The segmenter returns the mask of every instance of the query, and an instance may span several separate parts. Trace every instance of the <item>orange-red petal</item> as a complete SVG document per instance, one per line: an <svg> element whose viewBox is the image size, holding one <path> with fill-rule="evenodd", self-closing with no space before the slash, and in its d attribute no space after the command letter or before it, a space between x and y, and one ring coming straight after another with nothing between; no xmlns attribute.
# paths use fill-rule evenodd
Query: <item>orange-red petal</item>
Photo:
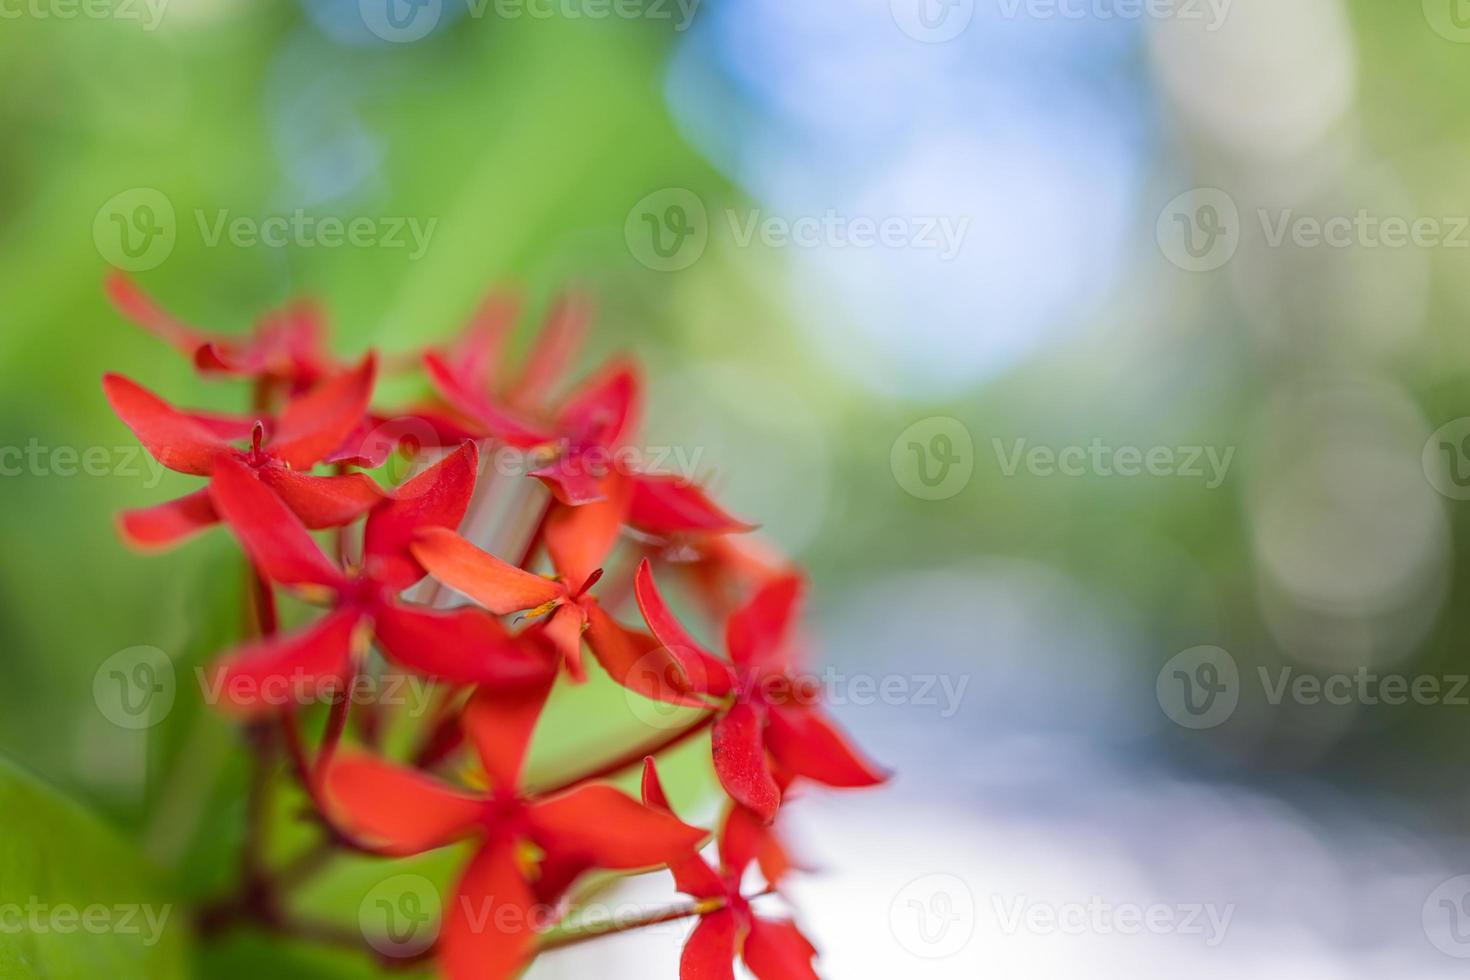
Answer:
<svg viewBox="0 0 1470 980"><path fill-rule="evenodd" d="M421 772L402 767L373 756L341 753L328 765L323 785L328 803L346 828L392 854L410 855L443 846L464 836L475 826L486 808L484 799L456 789Z"/></svg>
<svg viewBox="0 0 1470 980"><path fill-rule="evenodd" d="M740 943L740 924L734 913L726 908L703 916L690 935L681 954L679 980L734 980L733 962Z"/></svg>
<svg viewBox="0 0 1470 980"><path fill-rule="evenodd" d="M754 812L767 825L774 819L781 802L781 792L772 775L766 757L764 741L764 718L750 703L738 702L715 723L712 741L714 767L722 785L733 800Z"/></svg>
<svg viewBox="0 0 1470 980"><path fill-rule="evenodd" d="M338 587L345 583L345 576L321 551L301 521L279 497L259 480L251 468L231 458L221 457L209 486L213 504L223 519L229 524L254 564L271 579L285 585L309 584Z"/></svg>
<svg viewBox="0 0 1470 980"><path fill-rule="evenodd" d="M549 853L584 856L598 867L625 870L657 866L682 859L701 845L708 835L703 830L683 823L672 815L646 806L607 784L589 784L534 803L526 813L534 840Z"/></svg>
<svg viewBox="0 0 1470 980"><path fill-rule="evenodd" d="M520 787L526 757L536 725L555 680L554 673L548 672L542 680L512 688L489 685L480 687L469 701L462 717L462 725L472 741L491 784L504 793L514 792Z"/></svg>
<svg viewBox="0 0 1470 980"><path fill-rule="evenodd" d="M180 498L150 507L123 511L118 517L118 527L128 544L142 551L154 551L172 547L187 538L217 523L219 519L211 502L209 491L206 487Z"/></svg>
<svg viewBox="0 0 1470 980"><path fill-rule="evenodd" d="M753 917L744 944L742 958L758 980L821 980L811 965L817 954L816 950L791 921L772 920Z"/></svg>
<svg viewBox="0 0 1470 980"><path fill-rule="evenodd" d="M143 387L120 375L110 373L103 376L104 393L117 416L126 424L151 455L168 468L193 475L208 475L212 470L216 459L229 448L227 443L198 420L175 408Z"/></svg>
<svg viewBox="0 0 1470 980"><path fill-rule="evenodd" d="M297 469L307 469L338 448L365 416L372 393L376 374L376 358L369 353L358 367L325 380L303 395L288 402L281 414L269 447L271 454Z"/></svg>
<svg viewBox="0 0 1470 980"><path fill-rule="evenodd" d="M554 666L533 653L531 648L516 641L496 619L477 609L468 608L446 611L386 602L379 606L374 616L376 636L391 660L426 676L460 684L518 685L541 681L554 671Z"/></svg>
<svg viewBox="0 0 1470 980"><path fill-rule="evenodd" d="M277 465L266 464L258 470L260 480L272 489L301 520L308 529L333 528L352 522L384 498L383 490L366 474L356 473L333 476L316 476Z"/></svg>
<svg viewBox="0 0 1470 980"><path fill-rule="evenodd" d="M565 586L520 569L482 550L449 529L428 526L417 533L411 546L412 554L434 578L464 594L498 616L534 608L567 596Z"/></svg>
<svg viewBox="0 0 1470 980"><path fill-rule="evenodd" d="M459 526L469 506L474 490L479 461L478 451L474 443L466 442L452 453L394 490L386 501L369 515L364 532L364 551L372 566L372 575L400 590L424 577L424 570L409 549L419 530L431 528L448 532Z"/></svg>
<svg viewBox="0 0 1470 980"><path fill-rule="evenodd" d="M784 705L769 708L766 742L772 753L781 764L797 774L828 786L850 788L873 786L886 781L889 775L875 764L865 759L819 708Z"/></svg>

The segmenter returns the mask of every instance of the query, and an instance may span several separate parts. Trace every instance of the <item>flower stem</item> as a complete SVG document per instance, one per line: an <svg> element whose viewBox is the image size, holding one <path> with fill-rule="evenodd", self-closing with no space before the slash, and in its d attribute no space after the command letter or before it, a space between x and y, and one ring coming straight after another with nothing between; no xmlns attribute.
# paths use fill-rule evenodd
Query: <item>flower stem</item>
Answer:
<svg viewBox="0 0 1470 980"><path fill-rule="evenodd" d="M575 928L553 932L542 938L538 945L538 953L569 947L604 937L677 921L710 913L725 907L724 899L711 899L664 910L631 920L608 923L584 929Z"/></svg>
<svg viewBox="0 0 1470 980"><path fill-rule="evenodd" d="M718 711L710 710L688 725L653 740L642 743L590 771L580 773L553 786L540 791L538 795L547 795L565 791L583 783L615 776L642 763L645 757L665 752L694 738L713 725L718 715Z"/></svg>

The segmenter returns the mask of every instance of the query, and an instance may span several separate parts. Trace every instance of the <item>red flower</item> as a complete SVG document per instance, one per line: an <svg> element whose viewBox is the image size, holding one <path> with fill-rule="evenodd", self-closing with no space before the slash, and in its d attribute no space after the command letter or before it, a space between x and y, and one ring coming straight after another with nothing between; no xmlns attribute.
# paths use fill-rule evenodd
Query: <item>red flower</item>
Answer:
<svg viewBox="0 0 1470 980"><path fill-rule="evenodd" d="M210 491L214 506L236 534L255 567L270 580L327 603L333 611L299 632L262 639L228 656L217 665L216 685L231 707L247 711L273 708L269 692L287 688L295 699L347 684L369 637L374 637L393 660L420 673L458 683L525 683L551 674L551 666L512 640L496 620L470 608L441 613L402 603L395 596L422 579L424 572L406 547L421 528L458 526L471 498L478 456L472 442L402 486L369 514L364 532L362 565L343 570L325 556L296 515L240 461L226 458L217 462Z"/></svg>
<svg viewBox="0 0 1470 980"><path fill-rule="evenodd" d="M608 784L590 784L551 796L528 795L523 788L524 759L551 684L547 682L514 691L481 687L468 704L462 722L480 757L489 791L479 795L370 756L340 756L327 768L326 796L340 808L343 822L355 833L380 843L388 853L415 854L468 838L479 840L479 847L457 881L441 927L438 961L450 980L510 980L533 956L539 903L554 901L581 869L634 870L664 865L696 849L708 835L667 813L641 804ZM527 844L540 852L539 862L531 857Z"/></svg>
<svg viewBox="0 0 1470 980"><path fill-rule="evenodd" d="M868 787L886 781L886 775L862 757L815 703L815 692L792 676L788 641L803 583L797 575L783 576L765 585L726 621L725 642L734 670L702 648L672 614L656 588L648 561L643 560L636 575L635 592L640 609L654 635L681 664L691 692L728 699L713 727L713 762L721 784L733 800L754 812L765 824L774 819L783 795L773 770L772 759L794 774L834 787Z"/></svg>
<svg viewBox="0 0 1470 980"><path fill-rule="evenodd" d="M636 370L626 362L614 361L584 383L551 412L537 412L552 381L565 364L559 353L571 344L562 337L573 330L563 322L583 323L586 315L565 311L553 316L548 332L553 339L540 344L519 384L500 400L477 384L475 376L499 358L487 351L499 349L505 315L494 305L483 334L474 333L450 359L430 352L423 359L429 378L444 399L482 429L482 433L539 455L539 464L528 474L542 481L561 504L574 507L605 499L618 499L617 519L652 535L719 534L751 530L753 526L737 520L711 502L699 486L674 476L643 472L633 463L620 461L618 450L636 429L642 385ZM526 412L537 413L540 419L527 417Z"/></svg>
<svg viewBox="0 0 1470 980"><path fill-rule="evenodd" d="M740 957L758 980L819 980L810 962L818 953L792 921L763 918L752 913L751 902L740 890L746 869L755 861L760 848L766 846L763 827L737 807L729 815L721 832L719 869L713 868L693 850L670 864L677 888L700 902L700 921L687 941L680 962L680 980L734 980L733 959ZM672 814L651 757L644 761L643 798L649 807Z"/></svg>
<svg viewBox="0 0 1470 980"><path fill-rule="evenodd" d="M115 412L160 463L178 472L213 477L222 461L233 461L246 467L275 492L307 526L314 529L337 526L352 521L383 498L380 488L366 475L314 476L304 472L338 449L364 416L372 391L376 361L370 354L357 369L335 376L289 402L267 431L266 420L244 422L219 416L198 416L181 411L125 377L108 373L103 380L104 391ZM207 488L186 496L154 507L124 512L119 522L122 533L129 542L146 550L169 546L217 521ZM231 443L248 424L251 438L250 449L237 449Z"/></svg>
<svg viewBox="0 0 1470 980"><path fill-rule="evenodd" d="M546 539L561 577L550 579L522 570L476 547L451 530L430 527L419 531L409 548L416 559L439 581L459 591L498 616L521 612L533 617L545 617L537 628L563 660L575 681L586 679L581 657L583 633L595 656L615 681L650 697L701 708L703 701L678 695L657 681L674 662L659 651L657 642L646 635L625 629L612 619L589 592L602 576L602 568L596 567L611 546L615 523L610 534L604 525L600 533L571 536L549 526ZM577 512L605 513L602 503L576 508Z"/></svg>
<svg viewBox="0 0 1470 980"><path fill-rule="evenodd" d="M243 338L203 331L179 321L153 303L130 279L115 270L106 280L106 291L119 311L184 355L203 374L281 383L297 392L340 370L324 349L325 329L322 313L312 304L300 303L262 317L251 334Z"/></svg>

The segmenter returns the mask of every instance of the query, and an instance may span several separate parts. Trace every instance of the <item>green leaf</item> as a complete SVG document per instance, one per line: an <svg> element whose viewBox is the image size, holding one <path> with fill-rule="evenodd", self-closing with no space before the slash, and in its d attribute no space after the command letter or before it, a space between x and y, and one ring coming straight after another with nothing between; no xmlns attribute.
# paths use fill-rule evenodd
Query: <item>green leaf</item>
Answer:
<svg viewBox="0 0 1470 980"><path fill-rule="evenodd" d="M83 809L0 758L0 975L11 980L68 980L85 977L169 979L187 977L184 912L161 895L149 866L137 849Z"/></svg>

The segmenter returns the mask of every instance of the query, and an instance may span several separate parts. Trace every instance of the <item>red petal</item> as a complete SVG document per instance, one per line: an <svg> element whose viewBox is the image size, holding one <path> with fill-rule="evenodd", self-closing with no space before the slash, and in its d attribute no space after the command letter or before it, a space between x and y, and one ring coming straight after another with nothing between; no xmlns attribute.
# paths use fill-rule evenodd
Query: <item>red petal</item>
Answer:
<svg viewBox="0 0 1470 980"><path fill-rule="evenodd" d="M220 439L233 442L251 438L255 425L259 422L269 434L274 424L273 420L262 417L234 415L223 413L196 410L185 413Z"/></svg>
<svg viewBox="0 0 1470 980"><path fill-rule="evenodd" d="M496 405L488 398L467 386L462 378L436 354L429 353L424 355L424 365L429 379L438 393L453 407L483 425L488 433L509 444L524 448L539 445L550 441L554 438L553 434L521 419Z"/></svg>
<svg viewBox="0 0 1470 980"><path fill-rule="evenodd" d="M446 612L384 602L375 613L375 630L378 639L392 660L421 674L459 684L483 684L513 685L541 681L554 671L554 666L530 652L530 648L517 643L497 620L480 610L467 608Z"/></svg>
<svg viewBox="0 0 1470 980"><path fill-rule="evenodd" d="M461 877L445 910L439 942L439 965L448 980L515 980L534 954L535 901L520 866L514 841L508 838L489 841L476 854Z"/></svg>
<svg viewBox="0 0 1470 980"><path fill-rule="evenodd" d="M212 339L210 335L176 319L161 309L124 274L113 270L105 280L105 290L116 308L125 316L187 356L192 357L198 348Z"/></svg>
<svg viewBox="0 0 1470 980"><path fill-rule="evenodd" d="M503 364L505 346L518 312L518 302L514 296L496 292L486 296L475 311L471 321L454 345L446 360L468 388L474 385L493 385Z"/></svg>
<svg viewBox="0 0 1470 980"><path fill-rule="evenodd" d="M865 787L879 784L888 780L888 774L862 757L845 736L838 731L819 709L813 707L771 706L766 738L772 753L782 765L805 777L826 785L837 787Z"/></svg>
<svg viewBox="0 0 1470 980"><path fill-rule="evenodd" d="M690 665L673 655L653 637L626 629L615 621L598 604L592 603L586 609L588 624L586 639L598 661L616 683L647 698L665 703L695 708L707 707L707 703L690 693L708 691L712 686L702 672L696 677L690 677Z"/></svg>
<svg viewBox="0 0 1470 980"><path fill-rule="evenodd" d="M732 659L739 665L746 666L773 663L785 647L803 589L803 580L797 575L786 575L767 583L742 607L731 616L726 625L726 644Z"/></svg>
<svg viewBox="0 0 1470 980"><path fill-rule="evenodd" d="M529 475L541 481L562 504L573 507L585 505L602 500L604 496L601 477L590 472L589 460L578 454L561 457L549 464L530 471Z"/></svg>
<svg viewBox="0 0 1470 980"><path fill-rule="evenodd" d="M544 634L561 656L573 680L580 683L587 679L582 662L582 632L587 619L579 604L568 602L559 606L545 623Z"/></svg>
<svg viewBox="0 0 1470 980"><path fill-rule="evenodd" d="M753 917L743 950L743 959L758 980L820 980L810 963L818 952L791 921L771 920Z"/></svg>
<svg viewBox="0 0 1470 980"><path fill-rule="evenodd" d="M270 453L297 469L307 469L338 448L364 417L371 397L376 373L376 358L370 353L355 370L335 376L319 384L304 395L290 401L282 412L269 447Z"/></svg>
<svg viewBox="0 0 1470 980"><path fill-rule="evenodd" d="M645 620L654 634L664 646L676 651L691 651L695 654L714 659L712 655L693 639L668 608L656 586L648 560L643 558L638 568L635 579L635 597Z"/></svg>
<svg viewBox="0 0 1470 980"><path fill-rule="evenodd" d="M684 824L670 814L648 808L608 784L590 784L532 804L527 814L534 839L549 853L584 856L601 868L626 870L657 866L681 859L698 848L707 836L706 831Z"/></svg>
<svg viewBox="0 0 1470 980"><path fill-rule="evenodd" d="M639 475L633 479L634 487L627 522L648 534L668 536L684 533L701 533L718 534L752 531L756 526L738 520L711 502L701 487L673 476Z"/></svg>
<svg viewBox="0 0 1470 980"><path fill-rule="evenodd" d="M767 825L773 820L781 803L781 792L772 775L766 758L763 733L764 722L755 707L740 701L715 723L712 742L714 766L721 783L732 799L751 810Z"/></svg>
<svg viewBox="0 0 1470 980"><path fill-rule="evenodd" d="M268 464L258 470L260 480L272 489L310 530L340 526L352 522L384 498L383 492L372 479L361 473L324 477L302 473L280 465Z"/></svg>
<svg viewBox="0 0 1470 980"><path fill-rule="evenodd" d="M484 812L485 799L465 793L424 774L368 755L339 755L329 765L323 782L327 799L341 814L342 821L349 830L382 845L384 850L399 855L415 854L451 843L471 830Z"/></svg>
<svg viewBox="0 0 1470 980"><path fill-rule="evenodd" d="M211 432L206 426L125 377L107 373L103 379L104 392L113 410L152 455L168 468L195 475L207 475L212 471L215 459L229 448L226 442Z"/></svg>
<svg viewBox="0 0 1470 980"><path fill-rule="evenodd" d="M727 892L718 874L695 852L691 851L687 857L668 863L678 890L695 898L723 897ZM645 805L662 812L673 813L658 776L654 758L645 757L642 784L642 795Z"/></svg>
<svg viewBox="0 0 1470 980"><path fill-rule="evenodd" d="M579 586L596 569L602 566L616 543L627 507L627 501L631 488L631 482L615 474L602 482L601 492L604 499L577 506L555 505L548 519L544 531L546 545L554 566L567 582Z"/></svg>
<svg viewBox="0 0 1470 980"><path fill-rule="evenodd" d="M434 578L464 594L497 615L503 615L540 606L567 596L567 590L561 585L513 566L478 548L449 529L429 527L419 532L411 548L413 555Z"/></svg>
<svg viewBox="0 0 1470 980"><path fill-rule="evenodd" d="M549 671L542 682L511 688L485 686L478 689L468 703L462 718L462 724L474 743L486 772L493 786L506 793L514 792L520 787L525 759L535 727L554 682L555 674Z"/></svg>
<svg viewBox="0 0 1470 980"><path fill-rule="evenodd" d="M618 443L637 427L641 384L636 369L630 364L616 361L608 365L571 395L558 415L558 429L575 443L608 446Z"/></svg>
<svg viewBox="0 0 1470 980"><path fill-rule="evenodd" d="M222 657L215 666L206 693L212 698L217 696L222 710L244 713L287 710L313 702L344 687L352 671L352 635L362 617L354 610L338 610L295 632L252 642Z"/></svg>
<svg viewBox="0 0 1470 980"><path fill-rule="evenodd" d="M423 577L424 570L409 551L417 531L432 528L451 533L463 520L474 491L479 460L475 443L466 442L451 454L393 491L388 500L369 515L364 532L364 550L371 563L374 577L397 588L405 588Z"/></svg>
<svg viewBox="0 0 1470 980"><path fill-rule="evenodd" d="M726 909L703 916L687 941L681 956L679 980L734 980L733 962L739 943L739 923L734 914Z"/></svg>
<svg viewBox="0 0 1470 980"><path fill-rule="evenodd" d="M119 516L119 528L126 542L137 549L146 551L159 550L173 546L188 537L217 523L219 519L211 502L209 491L207 487L183 497L147 508L124 511Z"/></svg>
<svg viewBox="0 0 1470 980"><path fill-rule="evenodd" d="M269 578L284 585L310 584L339 587L345 583L345 576L322 552L300 520L274 492L259 481L251 468L231 458L221 457L211 482L210 491L215 508L229 524L254 564Z"/></svg>
<svg viewBox="0 0 1470 980"><path fill-rule="evenodd" d="M544 403L548 394L576 357L592 317L592 306L586 297L578 294L568 294L556 300L537 338L517 381L508 394L510 403L539 405Z"/></svg>
<svg viewBox="0 0 1470 980"><path fill-rule="evenodd" d="M723 869L738 880L752 863L758 863L765 881L772 886L778 885L793 866L782 843L770 827L762 824L759 817L743 807L732 806L721 829L719 850Z"/></svg>

